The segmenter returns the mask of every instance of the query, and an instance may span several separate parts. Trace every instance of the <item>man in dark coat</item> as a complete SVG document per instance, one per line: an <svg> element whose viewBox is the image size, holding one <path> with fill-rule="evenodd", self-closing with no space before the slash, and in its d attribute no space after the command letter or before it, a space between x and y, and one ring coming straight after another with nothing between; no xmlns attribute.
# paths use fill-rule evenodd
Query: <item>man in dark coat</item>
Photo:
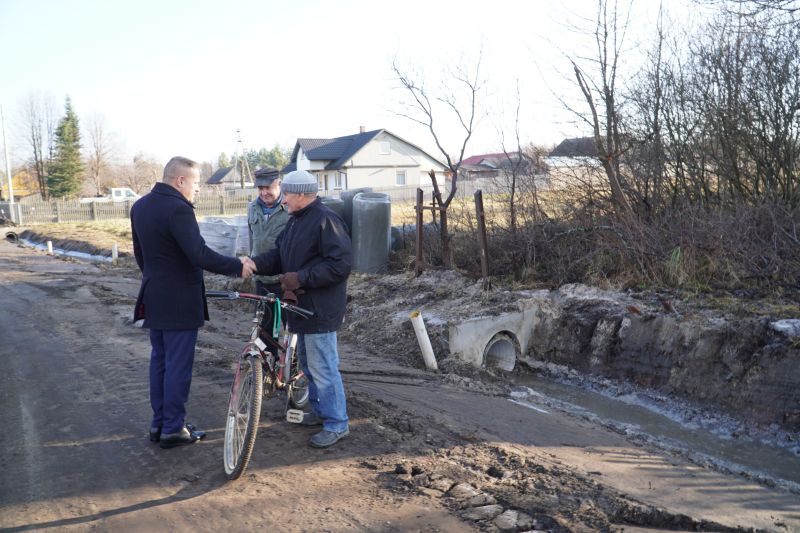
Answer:
<svg viewBox="0 0 800 533"><path fill-rule="evenodd" d="M297 354L309 383L309 396L313 411L305 416L302 425L323 425L322 431L311 437L310 445L322 448L332 445L349 434L344 388L338 367L339 363L336 332L343 320L346 302L346 281L350 273L352 261L351 243L344 221L316 197L318 186L316 178L308 172L300 170L287 174L281 186L285 204L291 216L284 230L277 239L276 248L253 258L259 274L279 274L285 300L297 301L298 305L313 311L314 317L306 319L288 314L288 329L298 335Z"/></svg>
<svg viewBox="0 0 800 533"><path fill-rule="evenodd" d="M252 272L252 262L248 259L223 256L208 248L200 234L192 202L199 185L200 175L197 163L187 158L175 157L166 164L162 182L155 185L152 191L137 201L131 208L132 239L135 257L142 274L142 282L134 312L134 321L150 329L151 353L150 370L150 398L153 415L150 431L150 440L166 448L192 443L206 435L185 422L185 405L189 394L198 328L209 318L202 270L233 276L249 276Z"/></svg>

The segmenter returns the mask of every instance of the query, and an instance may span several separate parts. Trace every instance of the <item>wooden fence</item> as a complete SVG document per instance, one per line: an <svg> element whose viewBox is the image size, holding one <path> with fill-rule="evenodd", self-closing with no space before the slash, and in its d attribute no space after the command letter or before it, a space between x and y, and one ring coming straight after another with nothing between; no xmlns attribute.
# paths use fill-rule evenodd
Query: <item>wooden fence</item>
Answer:
<svg viewBox="0 0 800 533"><path fill-rule="evenodd" d="M8 203L0 202L0 214L22 225L31 225L47 223L76 222L119 219L126 219L130 217L130 210L133 202L94 202L82 203L78 200L59 200L43 201L37 196L29 196L14 204L12 209ZM226 217L246 214L248 204L258 195L256 189L220 191L202 191L196 195L194 203L197 217L218 216ZM405 187L373 188L373 191L387 194L393 202L414 202L417 186ZM458 184L457 195L470 197L481 184L470 181L463 181ZM340 191L321 191L319 196L338 196ZM422 186L425 196L430 199L432 192L432 186Z"/></svg>

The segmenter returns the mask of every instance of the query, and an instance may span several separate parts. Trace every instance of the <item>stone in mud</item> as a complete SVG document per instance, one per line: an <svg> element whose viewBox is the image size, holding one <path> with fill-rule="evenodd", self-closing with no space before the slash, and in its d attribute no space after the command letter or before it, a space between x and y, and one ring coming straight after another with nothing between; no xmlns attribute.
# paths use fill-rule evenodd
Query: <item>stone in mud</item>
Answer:
<svg viewBox="0 0 800 533"><path fill-rule="evenodd" d="M443 493L449 491L454 484L453 480L446 478L438 478L440 479L431 480L429 486L434 489L442 491Z"/></svg>
<svg viewBox="0 0 800 533"><path fill-rule="evenodd" d="M434 497L437 498L442 497L444 493L441 491L436 489L424 487L423 487L419 489L419 492L430 497Z"/></svg>
<svg viewBox="0 0 800 533"><path fill-rule="evenodd" d="M478 507L487 505L491 505L497 503L495 498L493 496L486 494L479 494L467 500L462 506L466 508L467 507Z"/></svg>
<svg viewBox="0 0 800 533"><path fill-rule="evenodd" d="M494 525L501 531L516 531L518 527L518 518L519 512L515 510L510 509L503 512L493 520Z"/></svg>
<svg viewBox="0 0 800 533"><path fill-rule="evenodd" d="M523 512L519 512L517 518L517 524L518 528L525 530L530 529L528 528L534 527L535 523L534 519L529 515Z"/></svg>
<svg viewBox="0 0 800 533"><path fill-rule="evenodd" d="M496 505L487 505L479 507L470 508L462 513L462 517L466 519L475 521L488 520L495 518L503 512L503 506L494 504Z"/></svg>
<svg viewBox="0 0 800 533"><path fill-rule="evenodd" d="M423 473L413 476L413 485L420 487L429 487L431 483L430 475Z"/></svg>
<svg viewBox="0 0 800 533"><path fill-rule="evenodd" d="M466 483L458 483L451 488L448 492L448 495L454 498L459 501L466 500L474 497L480 494L479 493L478 490Z"/></svg>

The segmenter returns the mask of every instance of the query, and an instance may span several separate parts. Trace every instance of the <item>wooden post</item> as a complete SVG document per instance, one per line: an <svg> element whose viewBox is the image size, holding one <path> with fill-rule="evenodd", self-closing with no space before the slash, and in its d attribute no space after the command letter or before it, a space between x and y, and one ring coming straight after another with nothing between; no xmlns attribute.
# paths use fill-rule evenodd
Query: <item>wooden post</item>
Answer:
<svg viewBox="0 0 800 533"><path fill-rule="evenodd" d="M90 203L91 207L91 220L96 221L97 219L97 202L92 202Z"/></svg>
<svg viewBox="0 0 800 533"><path fill-rule="evenodd" d="M423 230L423 208L424 194L422 188L417 188L416 193L416 240L415 251L416 255L415 264L415 276L418 277L423 272L423 260L422 247L424 235Z"/></svg>
<svg viewBox="0 0 800 533"><path fill-rule="evenodd" d="M486 230L485 217L482 195L482 190L478 189L474 194L474 197L476 209L476 215L478 227L478 239L479 243L482 277L487 281L489 277L489 270L488 247Z"/></svg>
<svg viewBox="0 0 800 533"><path fill-rule="evenodd" d="M54 204L56 213L56 223L60 223L62 222L61 217L61 208L60 204L57 200Z"/></svg>

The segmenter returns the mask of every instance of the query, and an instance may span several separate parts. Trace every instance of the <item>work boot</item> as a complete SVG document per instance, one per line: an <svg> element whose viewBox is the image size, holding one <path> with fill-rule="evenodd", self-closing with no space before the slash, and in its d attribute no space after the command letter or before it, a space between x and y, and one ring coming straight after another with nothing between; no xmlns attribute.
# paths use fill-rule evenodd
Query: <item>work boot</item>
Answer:
<svg viewBox="0 0 800 533"><path fill-rule="evenodd" d="M346 429L341 432L335 432L327 430L324 430L312 436L309 442L310 446L318 448L325 448L331 446L349 434L349 429Z"/></svg>

